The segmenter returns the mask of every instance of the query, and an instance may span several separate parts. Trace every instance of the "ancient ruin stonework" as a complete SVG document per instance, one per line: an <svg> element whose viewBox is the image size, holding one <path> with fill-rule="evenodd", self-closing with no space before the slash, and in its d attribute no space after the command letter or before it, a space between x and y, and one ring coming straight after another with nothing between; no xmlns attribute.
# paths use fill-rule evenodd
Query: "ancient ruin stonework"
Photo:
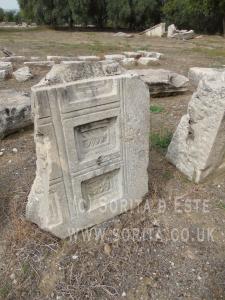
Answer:
<svg viewBox="0 0 225 300"><path fill-rule="evenodd" d="M35 116L35 131L37 162L37 169L36 178L29 196L26 215L29 220L37 224L43 229L61 238L65 238L80 230L105 221L138 205L148 190L148 178L147 171L149 156L149 92L144 82L135 76L123 74L122 75L99 77L55 84L48 86L39 85L33 88L33 101Z"/></svg>
<svg viewBox="0 0 225 300"><path fill-rule="evenodd" d="M225 84L224 80L214 78L210 80L204 78L200 83L197 91L193 96L191 102L189 103L187 115L183 116L170 145L168 149L167 158L173 164L191 180L197 183L204 181L209 176L214 176L225 173L225 120L224 116L225 112Z"/></svg>

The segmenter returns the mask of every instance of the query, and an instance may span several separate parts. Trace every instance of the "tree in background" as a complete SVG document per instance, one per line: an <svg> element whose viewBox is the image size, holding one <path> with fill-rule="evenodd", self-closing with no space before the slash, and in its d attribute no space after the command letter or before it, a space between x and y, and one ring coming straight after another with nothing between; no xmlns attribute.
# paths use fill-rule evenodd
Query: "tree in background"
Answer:
<svg viewBox="0 0 225 300"><path fill-rule="evenodd" d="M115 1L109 0L107 7L109 22L111 24L115 27L128 27L131 29L142 29L156 24L160 22L161 16L161 10L162 4L160 0L113 0Z"/></svg>
<svg viewBox="0 0 225 300"><path fill-rule="evenodd" d="M4 20L4 18L5 14L3 9L1 7L0 9L0 22L3 22Z"/></svg>
<svg viewBox="0 0 225 300"><path fill-rule="evenodd" d="M181 28L193 29L199 32L211 33L222 32L223 17L225 6L225 0L172 0L167 0L163 8L165 19L168 24L174 23Z"/></svg>

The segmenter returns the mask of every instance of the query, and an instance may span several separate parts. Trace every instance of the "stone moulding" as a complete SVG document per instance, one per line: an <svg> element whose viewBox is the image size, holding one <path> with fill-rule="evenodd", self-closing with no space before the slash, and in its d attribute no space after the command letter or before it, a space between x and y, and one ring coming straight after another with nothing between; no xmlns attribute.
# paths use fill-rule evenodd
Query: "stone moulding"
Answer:
<svg viewBox="0 0 225 300"><path fill-rule="evenodd" d="M113 217L137 206L148 191L149 135L149 92L144 82L132 75L119 75L117 76L103 77L81 80L73 82L48 86L37 86L32 89L32 103L35 114L35 135L37 159L37 166L36 177L29 196L26 213L27 219L35 223L41 228L61 238L65 238L79 231L108 220Z"/></svg>

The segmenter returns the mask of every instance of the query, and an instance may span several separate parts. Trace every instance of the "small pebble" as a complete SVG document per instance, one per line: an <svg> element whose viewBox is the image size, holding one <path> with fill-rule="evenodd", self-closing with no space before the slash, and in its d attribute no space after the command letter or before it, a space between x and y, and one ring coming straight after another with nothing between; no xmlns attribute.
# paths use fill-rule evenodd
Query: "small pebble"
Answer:
<svg viewBox="0 0 225 300"><path fill-rule="evenodd" d="M0 156L3 156L4 154L4 152L0 152Z"/></svg>
<svg viewBox="0 0 225 300"><path fill-rule="evenodd" d="M10 276L10 279L13 280L15 279L15 274L13 272Z"/></svg>
<svg viewBox="0 0 225 300"><path fill-rule="evenodd" d="M126 297L126 293L124 291L122 294L122 297Z"/></svg>
<svg viewBox="0 0 225 300"><path fill-rule="evenodd" d="M11 164L12 162L12 160L9 160L8 163Z"/></svg>
<svg viewBox="0 0 225 300"><path fill-rule="evenodd" d="M13 150L13 153L17 153L18 152L17 148L13 148L12 152Z"/></svg>
<svg viewBox="0 0 225 300"><path fill-rule="evenodd" d="M79 257L77 255L73 255L72 258L73 260L77 260Z"/></svg>

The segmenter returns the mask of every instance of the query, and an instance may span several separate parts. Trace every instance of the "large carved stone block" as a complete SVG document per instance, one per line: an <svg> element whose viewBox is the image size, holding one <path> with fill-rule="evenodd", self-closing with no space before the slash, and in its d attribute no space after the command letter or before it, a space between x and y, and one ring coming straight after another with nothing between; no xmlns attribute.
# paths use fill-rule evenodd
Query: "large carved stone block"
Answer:
<svg viewBox="0 0 225 300"><path fill-rule="evenodd" d="M224 82L221 78L217 80L214 78L209 79L203 79L200 83L197 91L193 96L191 102L189 103L187 115L183 116L179 125L174 135L171 143L168 149L167 158L171 162L183 173L191 180L197 183L204 181L207 178L213 176L217 176L225 173L225 117L225 86Z"/></svg>
<svg viewBox="0 0 225 300"><path fill-rule="evenodd" d="M144 82L135 76L123 74L116 76L100 77L47 86L40 85L33 88L33 101L35 116L35 128L37 160L37 171L36 178L29 196L26 215L28 219L37 224L43 229L61 238L65 238L83 229L105 221L138 205L148 190L148 177L147 170L149 158L149 92Z"/></svg>

